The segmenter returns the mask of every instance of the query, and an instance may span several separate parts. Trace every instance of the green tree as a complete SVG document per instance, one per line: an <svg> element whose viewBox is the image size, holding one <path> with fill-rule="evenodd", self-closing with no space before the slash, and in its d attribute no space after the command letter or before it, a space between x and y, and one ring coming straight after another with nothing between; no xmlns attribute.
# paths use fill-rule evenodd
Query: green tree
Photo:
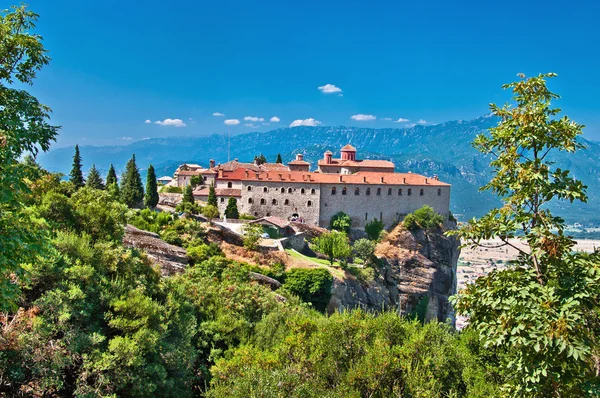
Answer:
<svg viewBox="0 0 600 398"><path fill-rule="evenodd" d="M235 198L231 197L228 199L228 203L224 213L227 218L233 219L237 219L239 218L239 214L237 206L237 201Z"/></svg>
<svg viewBox="0 0 600 398"><path fill-rule="evenodd" d="M382 221L375 218L373 220L365 225L365 231L369 239L374 241L378 240L381 234L381 233L384 229L384 225Z"/></svg>
<svg viewBox="0 0 600 398"><path fill-rule="evenodd" d="M374 254L376 243L371 240L362 238L355 241L352 247L352 249L356 256L365 262L372 258Z"/></svg>
<svg viewBox="0 0 600 398"><path fill-rule="evenodd" d="M421 229L425 231L432 231L442 226L444 219L442 215L435 212L429 205L424 205L424 206L410 214L406 215L403 221L403 225L409 230L414 230Z"/></svg>
<svg viewBox="0 0 600 398"><path fill-rule="evenodd" d="M209 188L209 192L208 197L207 204L216 207L218 206L216 193L214 185L214 181L210 186Z"/></svg>
<svg viewBox="0 0 600 398"><path fill-rule="evenodd" d="M148 168L147 177L146 187L144 199L144 203L146 207L155 208L159 201L159 197L158 193L156 176L154 168L151 163Z"/></svg>
<svg viewBox="0 0 600 398"><path fill-rule="evenodd" d="M256 164L261 165L267 163L267 160L265 156L261 153L259 156L255 156L254 161Z"/></svg>
<svg viewBox="0 0 600 398"><path fill-rule="evenodd" d="M183 195L182 200L183 203L187 203L194 204L193 189L190 183L185 187Z"/></svg>
<svg viewBox="0 0 600 398"><path fill-rule="evenodd" d="M218 209L217 207L213 205L208 204L202 208L202 214L209 219L218 218L220 214Z"/></svg>
<svg viewBox="0 0 600 398"><path fill-rule="evenodd" d="M135 153L127 164L126 169L121 179L121 196L123 201L129 208L138 207L142 205L144 197L144 191L140 174L135 161Z"/></svg>
<svg viewBox="0 0 600 398"><path fill-rule="evenodd" d="M194 188L198 186L203 184L203 177L200 175L195 175L191 177L190 182L190 183L192 186Z"/></svg>
<svg viewBox="0 0 600 398"><path fill-rule="evenodd" d="M341 211L331 217L330 224L330 229L347 233L349 232L352 224L352 221L349 215Z"/></svg>
<svg viewBox="0 0 600 398"><path fill-rule="evenodd" d="M501 246L512 247L520 254L507 270L494 271L471 284L454 299L457 311L470 317L470 327L478 331L485 347L505 353L501 366L508 382L507 387L513 396L592 396L600 391L598 359L600 355L600 253L586 254L573 251L574 241L564 233L564 221L551 213L545 205L552 200L586 201L585 185L570 176L569 171L555 167L549 157L553 151L573 152L584 147L577 139L584 127L566 117L556 118L561 109L551 107L551 101L560 97L547 89L546 80L556 75L551 73L528 78L522 75L520 81L502 86L513 91L514 105L491 106L492 113L500 118L500 122L486 134L478 135L473 145L482 152L493 157L491 164L494 174L490 182L482 188L498 195L505 204L502 208L492 210L480 219L471 220L457 232L467 245L474 247L487 247L481 240L497 238ZM526 251L512 242L519 234L530 248Z"/></svg>
<svg viewBox="0 0 600 398"><path fill-rule="evenodd" d="M107 187L112 184L118 184L118 182L116 172L113 165L111 164L108 171L106 179L106 185Z"/></svg>
<svg viewBox="0 0 600 398"><path fill-rule="evenodd" d="M312 303L317 310L324 312L326 309L331 297L331 289L333 282L333 278L331 274L327 269L321 268L309 269L311 268L294 268L285 273L285 282L284 286L286 290L300 297L303 301Z"/></svg>
<svg viewBox="0 0 600 398"><path fill-rule="evenodd" d="M277 154L276 163L281 164L283 163L282 160L281 154L279 153Z"/></svg>
<svg viewBox="0 0 600 398"><path fill-rule="evenodd" d="M78 145L75 145L75 153L73 157L73 162L72 167L70 173L70 182L72 182L77 190L85 185L85 182L82 171L82 162Z"/></svg>
<svg viewBox="0 0 600 398"><path fill-rule="evenodd" d="M100 174L94 164L92 167L89 172L87 178L86 182L86 186L91 188L98 189L104 189L105 187L101 177Z"/></svg>
<svg viewBox="0 0 600 398"><path fill-rule="evenodd" d="M14 307L19 288L14 279L23 275L22 264L35 261L36 257L43 252L44 244L42 229L24 210L23 195L29 191L24 180L31 177L31 168L17 161L23 153L28 152L36 156L39 150L47 151L56 137L59 127L49 125L50 108L42 104L25 89L28 85L32 85L38 71L50 61L43 44L41 36L33 33L38 15L29 10L24 5L0 12L0 219L0 311L6 311Z"/></svg>
<svg viewBox="0 0 600 398"><path fill-rule="evenodd" d="M327 232L314 239L314 246L317 251L328 256L331 264L333 264L335 259L343 261L351 255L352 251L346 233L338 231L330 231L332 232Z"/></svg>
<svg viewBox="0 0 600 398"><path fill-rule="evenodd" d="M248 249L252 250L256 250L264 232L262 225L257 223L248 223L243 225L242 229L243 235L243 245Z"/></svg>

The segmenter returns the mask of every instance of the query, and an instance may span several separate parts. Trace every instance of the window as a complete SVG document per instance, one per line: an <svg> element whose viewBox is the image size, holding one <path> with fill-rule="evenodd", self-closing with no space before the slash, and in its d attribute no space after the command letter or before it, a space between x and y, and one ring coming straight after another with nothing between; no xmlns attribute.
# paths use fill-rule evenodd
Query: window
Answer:
<svg viewBox="0 0 600 398"><path fill-rule="evenodd" d="M420 196L423 196L424 194L424 189L420 189Z"/></svg>
<svg viewBox="0 0 600 398"><path fill-rule="evenodd" d="M410 197L412 194L412 189L410 188L409 187L407 195L408 194Z"/></svg>
<svg viewBox="0 0 600 398"><path fill-rule="evenodd" d="M312 207L312 201L309 200L307 203L307 207Z"/></svg>
<svg viewBox="0 0 600 398"><path fill-rule="evenodd" d="M392 195L392 188L388 188L388 195Z"/></svg>
<svg viewBox="0 0 600 398"><path fill-rule="evenodd" d="M254 216L257 217L258 215L258 213L256 212L254 212Z"/></svg>
<svg viewBox="0 0 600 398"><path fill-rule="evenodd" d="M221 204L222 202L223 204L225 200L222 196L220 199Z"/></svg>
<svg viewBox="0 0 600 398"><path fill-rule="evenodd" d="M263 197L260 202L261 205L265 205L266 203L266 201Z"/></svg>
<svg viewBox="0 0 600 398"><path fill-rule="evenodd" d="M285 188L282 187L281 189L281 193L284 194L285 192Z"/></svg>
<svg viewBox="0 0 600 398"><path fill-rule="evenodd" d="M345 186L342 190L342 195L346 195L347 193L347 189Z"/></svg>
<svg viewBox="0 0 600 398"><path fill-rule="evenodd" d="M284 204L285 205L289 205L289 199L285 199Z"/></svg>
<svg viewBox="0 0 600 398"><path fill-rule="evenodd" d="M248 198L248 203L251 204L253 203L253 199L252 198Z"/></svg>
<svg viewBox="0 0 600 398"><path fill-rule="evenodd" d="M316 192L317 191L313 188L312 190L311 188L311 194L315 194Z"/></svg>
<svg viewBox="0 0 600 398"><path fill-rule="evenodd" d="M438 189L437 191L437 195L440 196L441 196L441 189Z"/></svg>
<svg viewBox="0 0 600 398"><path fill-rule="evenodd" d="M368 197L371 193L370 187L369 186L366 190L366 194Z"/></svg>
<svg viewBox="0 0 600 398"><path fill-rule="evenodd" d="M360 194L360 190L357 186L357 188L355 188L355 192L354 193L355 195L359 195Z"/></svg>
<svg viewBox="0 0 600 398"><path fill-rule="evenodd" d="M232 188L232 182L228 182L227 186L228 188Z"/></svg>
<svg viewBox="0 0 600 398"><path fill-rule="evenodd" d="M252 191L252 187L250 186L248 186L247 189L247 191Z"/></svg>
<svg viewBox="0 0 600 398"><path fill-rule="evenodd" d="M300 193L303 194L305 194L305 190L306 189L302 188Z"/></svg>
<svg viewBox="0 0 600 398"><path fill-rule="evenodd" d="M381 195L381 188L377 188L377 194L378 196Z"/></svg>
<svg viewBox="0 0 600 398"><path fill-rule="evenodd" d="M368 214L366 211L365 216L365 221L369 220L368 219Z"/></svg>
<svg viewBox="0 0 600 398"><path fill-rule="evenodd" d="M271 215L270 212L267 212L266 215L268 217Z"/></svg>
<svg viewBox="0 0 600 398"><path fill-rule="evenodd" d="M336 195L336 187L333 187L331 191L331 195Z"/></svg>
<svg viewBox="0 0 600 398"><path fill-rule="evenodd" d="M382 212L380 212L380 221L382 221Z"/></svg>
<svg viewBox="0 0 600 398"><path fill-rule="evenodd" d="M403 195L401 187L399 190L398 188L398 195L401 196Z"/></svg>
<svg viewBox="0 0 600 398"><path fill-rule="evenodd" d="M292 190L292 188L288 188L288 192L290 195L293 191Z"/></svg>
<svg viewBox="0 0 600 398"><path fill-rule="evenodd" d="M278 203L276 199L272 199L272 205L277 205Z"/></svg>
<svg viewBox="0 0 600 398"><path fill-rule="evenodd" d="M267 187L263 187L263 192L268 192L268 188Z"/></svg>

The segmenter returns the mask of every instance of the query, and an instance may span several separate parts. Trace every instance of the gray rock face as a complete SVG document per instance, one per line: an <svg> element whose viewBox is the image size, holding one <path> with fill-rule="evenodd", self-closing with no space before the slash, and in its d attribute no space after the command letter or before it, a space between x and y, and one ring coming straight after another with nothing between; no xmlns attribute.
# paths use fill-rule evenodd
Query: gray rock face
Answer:
<svg viewBox="0 0 600 398"><path fill-rule="evenodd" d="M395 309L402 314L413 313L421 300L427 300L426 320L437 320L443 322L448 319L454 324L454 312L447 298L456 293L456 269L460 251L458 238L444 236L442 230L426 233L421 230L412 232L405 230L400 224L377 246L375 254L384 263L373 281L361 282L349 275L343 280L335 278L332 289L332 297L328 307L329 312L359 307L369 310Z"/></svg>

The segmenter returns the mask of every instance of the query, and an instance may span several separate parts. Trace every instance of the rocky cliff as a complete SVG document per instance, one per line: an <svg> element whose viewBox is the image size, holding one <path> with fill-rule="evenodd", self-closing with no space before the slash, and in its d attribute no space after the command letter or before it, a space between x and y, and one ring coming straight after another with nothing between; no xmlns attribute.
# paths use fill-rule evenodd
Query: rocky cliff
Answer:
<svg viewBox="0 0 600 398"><path fill-rule="evenodd" d="M370 310L394 309L403 314L415 313L420 302L422 307L426 307L425 320L454 321L454 312L447 299L456 292L456 268L460 252L458 239L454 237L446 237L441 229L433 232L426 232L422 230L409 231L399 224L376 248L375 254L381 260L381 265L373 281L363 282L349 275L343 280L336 278L332 288L332 296L328 308L329 312L359 307ZM454 228L455 224L448 227Z"/></svg>

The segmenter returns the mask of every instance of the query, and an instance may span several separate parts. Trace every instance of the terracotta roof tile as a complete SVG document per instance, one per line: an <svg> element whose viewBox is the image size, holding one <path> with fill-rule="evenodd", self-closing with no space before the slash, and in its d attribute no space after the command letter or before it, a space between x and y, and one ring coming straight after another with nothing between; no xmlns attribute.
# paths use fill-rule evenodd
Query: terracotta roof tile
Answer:
<svg viewBox="0 0 600 398"><path fill-rule="evenodd" d="M267 216L269 217L264 217L254 220L253 220L248 223L258 223L262 221L266 221L280 228L284 228L290 225L290 222L287 220L279 217L273 216Z"/></svg>
<svg viewBox="0 0 600 398"><path fill-rule="evenodd" d="M215 188L215 192L217 197L241 197L241 189L225 188ZM208 196L209 192L209 187L203 186L196 189L193 193L194 196L198 196L203 197Z"/></svg>
<svg viewBox="0 0 600 398"><path fill-rule="evenodd" d="M345 145L345 146L341 148L341 151L352 151L356 152L356 148L354 147L349 144Z"/></svg>
<svg viewBox="0 0 600 398"><path fill-rule="evenodd" d="M392 169L396 166L392 162L384 160L370 160L366 159L362 160L354 160L332 159L330 163L326 163L324 159L320 159L318 162L318 166L334 166L338 167L342 166L353 167L367 167L386 168L390 168Z"/></svg>
<svg viewBox="0 0 600 398"><path fill-rule="evenodd" d="M302 160L296 160L288 162L288 165L310 165L310 163L306 161Z"/></svg>

